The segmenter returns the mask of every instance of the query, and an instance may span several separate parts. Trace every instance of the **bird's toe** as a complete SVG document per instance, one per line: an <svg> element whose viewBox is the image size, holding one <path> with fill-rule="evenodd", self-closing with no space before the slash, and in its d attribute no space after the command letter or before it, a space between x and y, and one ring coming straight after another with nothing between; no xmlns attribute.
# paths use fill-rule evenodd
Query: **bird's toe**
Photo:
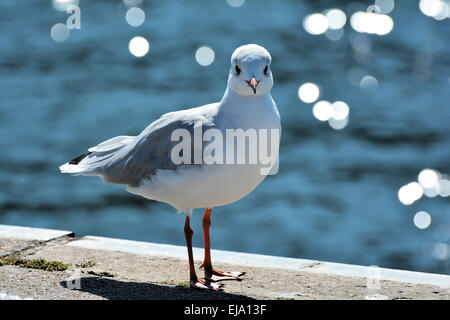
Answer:
<svg viewBox="0 0 450 320"><path fill-rule="evenodd" d="M213 268L210 269L205 272L207 280L217 282L217 281L232 280L242 281L242 278L239 277L245 274L245 272L236 271L223 271Z"/></svg>
<svg viewBox="0 0 450 320"><path fill-rule="evenodd" d="M190 286L192 289L205 290L210 290L219 291L223 285L224 284L220 284L205 280L198 278L198 279L190 281Z"/></svg>

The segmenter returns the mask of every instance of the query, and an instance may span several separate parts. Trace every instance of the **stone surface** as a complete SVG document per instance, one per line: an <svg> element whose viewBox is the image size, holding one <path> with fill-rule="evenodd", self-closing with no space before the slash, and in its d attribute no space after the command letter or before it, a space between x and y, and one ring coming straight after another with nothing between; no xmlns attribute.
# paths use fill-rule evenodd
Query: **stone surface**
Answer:
<svg viewBox="0 0 450 320"><path fill-rule="evenodd" d="M73 236L73 231L57 230L51 229L35 228L19 226L1 225L0 223L0 238L5 239L35 240L40 241L48 241L59 237L66 236Z"/></svg>
<svg viewBox="0 0 450 320"><path fill-rule="evenodd" d="M16 253L14 252L19 252L31 246L34 246L39 245L39 241L28 240L12 239L8 239L0 238L0 257L10 255Z"/></svg>
<svg viewBox="0 0 450 320"><path fill-rule="evenodd" d="M216 251L212 254L214 266L223 270L246 272L241 281L223 281L223 292L197 291L186 287L189 275L186 248L172 246L170 250L164 251L165 245L160 245L131 241L93 237L77 239L64 236L48 241L19 241L0 238L1 250L25 258L42 258L70 263L73 267L65 271L51 272L6 265L0 267L0 295L32 299L230 299L432 299L449 299L450 290L446 283L450 276L400 271L400 282L389 279L398 277L399 270L384 269L380 272L364 267L305 260L291 261L284 267L278 263L286 258L256 256L252 260L250 254L235 253ZM202 249L196 249L195 259L198 275L203 277L203 271L198 267L202 261ZM433 284L438 278L442 282L439 286ZM93 246L92 241L98 242Z"/></svg>

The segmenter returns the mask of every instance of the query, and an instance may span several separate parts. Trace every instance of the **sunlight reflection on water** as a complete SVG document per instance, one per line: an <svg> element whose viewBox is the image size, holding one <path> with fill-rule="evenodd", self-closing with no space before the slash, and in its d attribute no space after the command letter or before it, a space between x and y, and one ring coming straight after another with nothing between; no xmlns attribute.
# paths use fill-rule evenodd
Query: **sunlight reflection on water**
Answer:
<svg viewBox="0 0 450 320"><path fill-rule="evenodd" d="M6 76L1 79L0 134L9 139L1 139L0 170L0 223L36 226L74 230L78 235L91 234L183 245L182 222L170 207L127 194L121 186L105 185L93 178L62 176L57 173L57 166L99 142L117 135L135 135L163 113L219 100L225 87L231 53L237 45L254 42L264 45L272 53L274 81L273 96L279 107L283 125L279 174L269 178L247 197L231 206L214 209L215 248L314 259L446 273L448 253L448 197L450 193L448 170L449 108L445 108L449 95L448 30L437 9L426 5L441 6L435 2L414 3L384 0L347 4L315 1L314 6L301 2L206 1L185 5L137 0L122 0L120 9L109 1L76 2L81 6L83 26L60 44L51 39L51 26L63 22L64 12L29 3L5 0L0 13L17 19L1 19L0 71ZM136 28L127 25L126 12L137 5L152 19ZM431 222L427 228L418 229L413 219L420 210L428 213ZM202 246L202 237L195 237L193 245Z"/></svg>

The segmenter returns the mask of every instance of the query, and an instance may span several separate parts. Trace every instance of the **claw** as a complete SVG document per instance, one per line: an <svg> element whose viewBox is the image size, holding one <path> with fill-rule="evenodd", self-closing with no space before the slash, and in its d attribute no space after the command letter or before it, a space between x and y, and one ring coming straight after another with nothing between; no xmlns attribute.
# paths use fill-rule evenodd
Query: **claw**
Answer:
<svg viewBox="0 0 450 320"><path fill-rule="evenodd" d="M239 277L245 274L245 272L233 272L223 271L213 268L210 269L205 272L206 275L205 280L215 282L219 281L228 280L233 280L242 281L241 277L240 279Z"/></svg>
<svg viewBox="0 0 450 320"><path fill-rule="evenodd" d="M190 283L190 287L193 289L205 290L209 290L220 291L223 284L219 284L215 283L209 281L198 278L195 280L191 280Z"/></svg>

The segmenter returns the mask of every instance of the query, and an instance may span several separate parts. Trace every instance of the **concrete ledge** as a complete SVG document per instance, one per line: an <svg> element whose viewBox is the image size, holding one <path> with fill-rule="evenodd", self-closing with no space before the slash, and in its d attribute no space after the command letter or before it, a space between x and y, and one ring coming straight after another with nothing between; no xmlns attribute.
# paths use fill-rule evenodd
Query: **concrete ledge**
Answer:
<svg viewBox="0 0 450 320"><path fill-rule="evenodd" d="M224 292L199 291L186 288L189 273L186 247L93 236L74 238L71 231L45 229L0 225L0 256L36 259L56 260L71 265L67 270L53 272L10 265L0 266L0 299L191 299L344 299L450 299L450 275L444 275L319 261L217 250L211 252L214 266L223 270L237 270L246 272L241 281L224 281ZM193 248L197 276L202 276L204 271L199 268L203 255L203 248Z"/></svg>
<svg viewBox="0 0 450 320"><path fill-rule="evenodd" d="M185 246L179 246L153 243L102 237L92 236L86 236L70 243L67 245L81 248L99 250L118 251L131 253L150 256L157 256L168 257L187 260L187 250ZM211 254L214 261L239 265L270 268L277 268L295 270L299 270L310 266L317 263L316 261L263 255L211 249ZM202 260L204 252L202 248L197 248L193 247L193 252L195 260Z"/></svg>
<svg viewBox="0 0 450 320"><path fill-rule="evenodd" d="M59 237L66 236L74 236L73 231L57 230L52 229L36 228L19 226L1 225L0 223L0 238L9 239L27 240L48 241Z"/></svg>
<svg viewBox="0 0 450 320"><path fill-rule="evenodd" d="M325 274L350 277L375 277L381 281L393 281L417 284L425 284L437 286L441 288L450 288L450 276L446 275L382 268L310 260L255 254L218 250L211 249L211 253L213 261L239 265L266 268L274 268L298 271L305 271L320 274ZM162 256L181 259L187 259L187 252L186 247L118 239L92 236L86 236L67 245L81 248L99 250L118 251L150 256ZM193 248L194 258L197 260L203 260L203 249L199 248Z"/></svg>

